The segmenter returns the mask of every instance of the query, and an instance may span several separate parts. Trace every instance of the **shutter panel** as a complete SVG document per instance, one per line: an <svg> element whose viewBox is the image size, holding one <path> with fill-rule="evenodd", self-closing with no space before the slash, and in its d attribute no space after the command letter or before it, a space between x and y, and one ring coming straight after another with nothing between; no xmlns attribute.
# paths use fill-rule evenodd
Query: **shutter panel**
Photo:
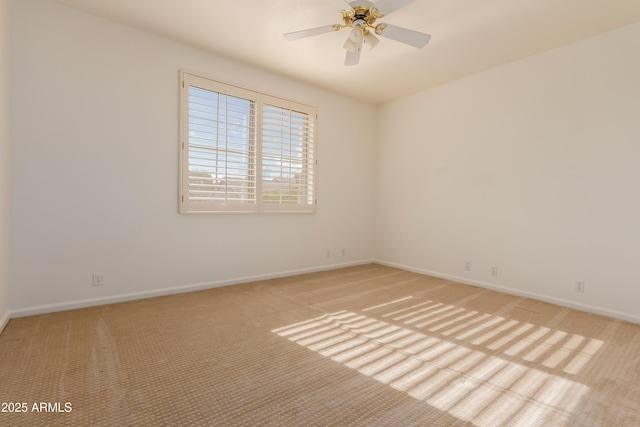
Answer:
<svg viewBox="0 0 640 427"><path fill-rule="evenodd" d="M314 211L314 179L315 156L314 150L315 134L315 111L306 106L292 105L276 98L265 97L265 101L262 105L262 154L261 163L262 191L261 195L262 211Z"/></svg>
<svg viewBox="0 0 640 427"><path fill-rule="evenodd" d="M187 85L188 106L187 113L187 152L182 155L186 157L187 185L185 193L190 210L199 211L256 210L256 184L255 119L255 101L239 96L235 96L226 88L219 88L205 81Z"/></svg>

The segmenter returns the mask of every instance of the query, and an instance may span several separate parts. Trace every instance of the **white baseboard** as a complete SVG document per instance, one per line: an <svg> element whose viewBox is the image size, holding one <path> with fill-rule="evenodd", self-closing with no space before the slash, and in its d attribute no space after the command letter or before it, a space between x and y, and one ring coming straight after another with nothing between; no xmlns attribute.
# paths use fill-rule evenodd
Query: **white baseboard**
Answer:
<svg viewBox="0 0 640 427"><path fill-rule="evenodd" d="M6 322L11 318L16 318L70 310L110 304L169 295L190 292L238 284L297 275L341 268L371 263L375 262L372 260L357 261L337 264L271 273L210 282L154 290L123 294L100 298L80 300L75 301L29 307L12 310L6 315Z"/></svg>
<svg viewBox="0 0 640 427"><path fill-rule="evenodd" d="M578 303L574 301L567 300L546 295L511 288L487 282L479 281L447 274L380 260L376 260L373 262L383 265L417 273L436 277L461 283L484 288L501 292L508 294L525 297L557 305L571 308L586 312L605 316L626 321L633 323L640 324L640 316L632 314L590 305Z"/></svg>
<svg viewBox="0 0 640 427"><path fill-rule="evenodd" d="M4 329L7 325L11 317L11 313L8 311L7 311L1 315L0 320L0 334L2 333Z"/></svg>

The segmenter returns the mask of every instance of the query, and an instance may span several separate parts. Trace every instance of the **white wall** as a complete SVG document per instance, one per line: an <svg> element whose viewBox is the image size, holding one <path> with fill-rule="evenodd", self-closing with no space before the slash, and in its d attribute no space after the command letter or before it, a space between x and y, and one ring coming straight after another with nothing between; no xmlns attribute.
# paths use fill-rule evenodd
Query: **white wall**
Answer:
<svg viewBox="0 0 640 427"><path fill-rule="evenodd" d="M8 321L9 317L9 229L9 172L10 168L9 153L9 47L9 0L0 0L0 333Z"/></svg>
<svg viewBox="0 0 640 427"><path fill-rule="evenodd" d="M385 105L380 111L377 177L377 257L384 262L484 286L497 288L640 322L640 78L640 23L528 58ZM586 292L574 292L574 283L586 279ZM499 268L497 278L489 274L492 264ZM473 263L470 273L463 269L465 260Z"/></svg>
<svg viewBox="0 0 640 427"><path fill-rule="evenodd" d="M373 135L374 107L246 66L177 43L44 0L24 0L12 2L12 100L11 191L12 218L10 303L16 316L93 302L114 300L125 294L151 295L162 289L185 287L324 268L331 265L367 261L373 257L372 220ZM316 214L226 215L178 215L178 76L181 69L233 84L317 106L319 113L319 202ZM91 287L92 272L104 273L104 287ZM335 251L327 260L326 250ZM347 256L338 256L343 247ZM353 128L350 123L366 124Z"/></svg>

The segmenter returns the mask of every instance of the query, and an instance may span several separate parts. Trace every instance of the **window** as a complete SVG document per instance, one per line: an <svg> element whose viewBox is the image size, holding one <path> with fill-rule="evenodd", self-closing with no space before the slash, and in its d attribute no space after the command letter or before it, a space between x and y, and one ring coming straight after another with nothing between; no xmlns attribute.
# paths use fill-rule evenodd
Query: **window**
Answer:
<svg viewBox="0 0 640 427"><path fill-rule="evenodd" d="M182 72L181 103L181 164L180 213L233 212L315 212L315 206L315 108L221 83Z"/></svg>

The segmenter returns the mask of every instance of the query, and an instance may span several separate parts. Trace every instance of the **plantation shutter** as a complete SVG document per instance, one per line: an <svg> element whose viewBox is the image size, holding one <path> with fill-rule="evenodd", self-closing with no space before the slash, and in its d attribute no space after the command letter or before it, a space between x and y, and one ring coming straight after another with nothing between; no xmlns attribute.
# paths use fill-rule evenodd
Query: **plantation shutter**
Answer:
<svg viewBox="0 0 640 427"><path fill-rule="evenodd" d="M186 135L182 136L186 142L183 148L183 167L187 175L186 186L183 192L183 204L187 205L189 211L249 211L256 210L256 177L255 121L256 107L255 96L252 92L224 85L194 76L185 77L185 89L187 93Z"/></svg>
<svg viewBox="0 0 640 427"><path fill-rule="evenodd" d="M275 98L263 96L262 101L261 169L262 185L261 201L263 211L312 211L315 203L314 196L314 178L315 156L314 150L315 134L315 109Z"/></svg>
<svg viewBox="0 0 640 427"><path fill-rule="evenodd" d="M235 212L315 212L315 130L316 115L315 108L183 73L181 96L181 159L180 213Z"/></svg>

